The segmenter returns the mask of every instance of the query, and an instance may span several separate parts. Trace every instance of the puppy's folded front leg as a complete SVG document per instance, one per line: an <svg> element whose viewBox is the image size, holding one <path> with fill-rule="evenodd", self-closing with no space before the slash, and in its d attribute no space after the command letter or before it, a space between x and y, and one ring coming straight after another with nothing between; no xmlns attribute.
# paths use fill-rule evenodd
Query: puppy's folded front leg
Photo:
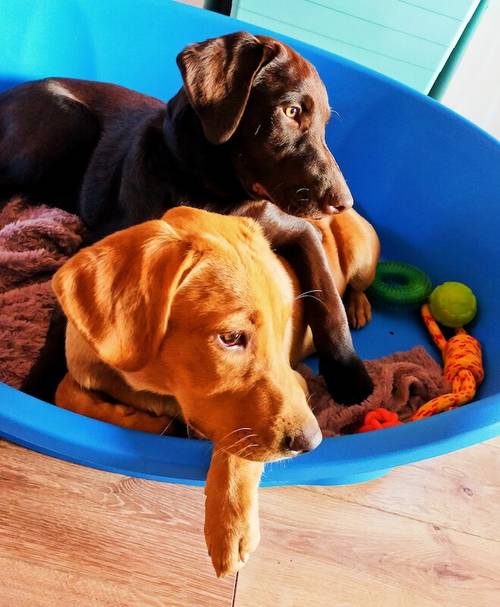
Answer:
<svg viewBox="0 0 500 607"><path fill-rule="evenodd" d="M206 496L205 517L205 537L209 554L218 578L237 571L246 563L250 555L258 546L260 538L258 507L258 487L264 464L243 459L237 456L219 450L215 447L207 477L205 492Z"/></svg>
<svg viewBox="0 0 500 607"><path fill-rule="evenodd" d="M235 214L251 217L260 224L272 247L277 249L291 265L296 274L304 293L315 293L314 297L308 297L304 301L306 319L312 331L314 343L319 359L319 370L325 381L330 393L336 401L347 405L361 402L370 395L373 389L373 383L365 367L354 349L344 306L333 277L319 231L306 220L286 214L274 204L267 201L253 201L238 209Z"/></svg>

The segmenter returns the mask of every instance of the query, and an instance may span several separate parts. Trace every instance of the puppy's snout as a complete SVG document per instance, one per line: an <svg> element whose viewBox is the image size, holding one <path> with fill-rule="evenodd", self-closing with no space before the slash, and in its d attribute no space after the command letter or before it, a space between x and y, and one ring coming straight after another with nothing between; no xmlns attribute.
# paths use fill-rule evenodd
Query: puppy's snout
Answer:
<svg viewBox="0 0 500 607"><path fill-rule="evenodd" d="M316 423L315 425L304 429L296 434L285 436L284 441L285 449L291 452L300 453L305 453L313 450L322 442L322 433Z"/></svg>

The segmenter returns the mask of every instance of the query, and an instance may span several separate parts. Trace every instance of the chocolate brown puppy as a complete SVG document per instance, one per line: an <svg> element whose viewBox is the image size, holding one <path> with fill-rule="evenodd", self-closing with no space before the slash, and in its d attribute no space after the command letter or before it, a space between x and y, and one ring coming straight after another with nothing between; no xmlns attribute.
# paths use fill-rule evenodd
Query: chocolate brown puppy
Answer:
<svg viewBox="0 0 500 607"><path fill-rule="evenodd" d="M119 229L162 216L167 209L180 204L224 213L250 216L260 223L268 240L292 263L303 291L313 291L319 296L306 302L306 312L320 360L320 368L334 397L345 404L362 401L373 389L365 368L354 351L344 308L329 271L319 232L303 219L332 215L352 207L352 197L339 168L325 142L325 126L331 114L326 90L315 68L291 48L274 39L242 32L190 45L176 57L185 84L168 104L116 85L70 79L54 78L19 85L0 96L0 200L18 192L78 213L87 224L93 241ZM351 285L358 296L364 285Z"/></svg>

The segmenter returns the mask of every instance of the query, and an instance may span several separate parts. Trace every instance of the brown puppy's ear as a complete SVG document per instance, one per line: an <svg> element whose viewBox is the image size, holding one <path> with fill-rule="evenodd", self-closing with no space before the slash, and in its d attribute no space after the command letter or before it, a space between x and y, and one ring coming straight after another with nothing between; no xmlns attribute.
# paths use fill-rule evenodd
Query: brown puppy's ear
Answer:
<svg viewBox="0 0 500 607"><path fill-rule="evenodd" d="M92 246L83 249L65 263L54 275L52 283L53 289L66 315L88 342L102 360L111 366L126 371L135 371L142 368L155 355L166 332L170 310L176 291L199 259L199 254L190 248L165 221L155 220L115 233Z"/></svg>
<svg viewBox="0 0 500 607"><path fill-rule="evenodd" d="M201 121L205 135L211 143L220 144L228 140L234 133L237 128L246 106L255 75L270 52L270 47L265 45L253 35L243 32L238 32L227 36L210 39L204 42L189 45L177 57L177 63L180 69L189 101Z"/></svg>

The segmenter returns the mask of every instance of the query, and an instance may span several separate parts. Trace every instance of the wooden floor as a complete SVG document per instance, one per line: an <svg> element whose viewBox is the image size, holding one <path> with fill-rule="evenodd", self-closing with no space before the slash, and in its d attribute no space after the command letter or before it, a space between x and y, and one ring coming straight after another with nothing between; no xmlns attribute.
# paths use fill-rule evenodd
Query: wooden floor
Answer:
<svg viewBox="0 0 500 607"><path fill-rule="evenodd" d="M237 579L217 580L213 575L203 542L202 529L203 490L156 483L96 471L52 459L0 441L0 607L221 607L333 607L492 607L500 605L500 439L455 454L395 470L385 478L362 485L337 488L282 488L261 490L262 544Z"/></svg>

